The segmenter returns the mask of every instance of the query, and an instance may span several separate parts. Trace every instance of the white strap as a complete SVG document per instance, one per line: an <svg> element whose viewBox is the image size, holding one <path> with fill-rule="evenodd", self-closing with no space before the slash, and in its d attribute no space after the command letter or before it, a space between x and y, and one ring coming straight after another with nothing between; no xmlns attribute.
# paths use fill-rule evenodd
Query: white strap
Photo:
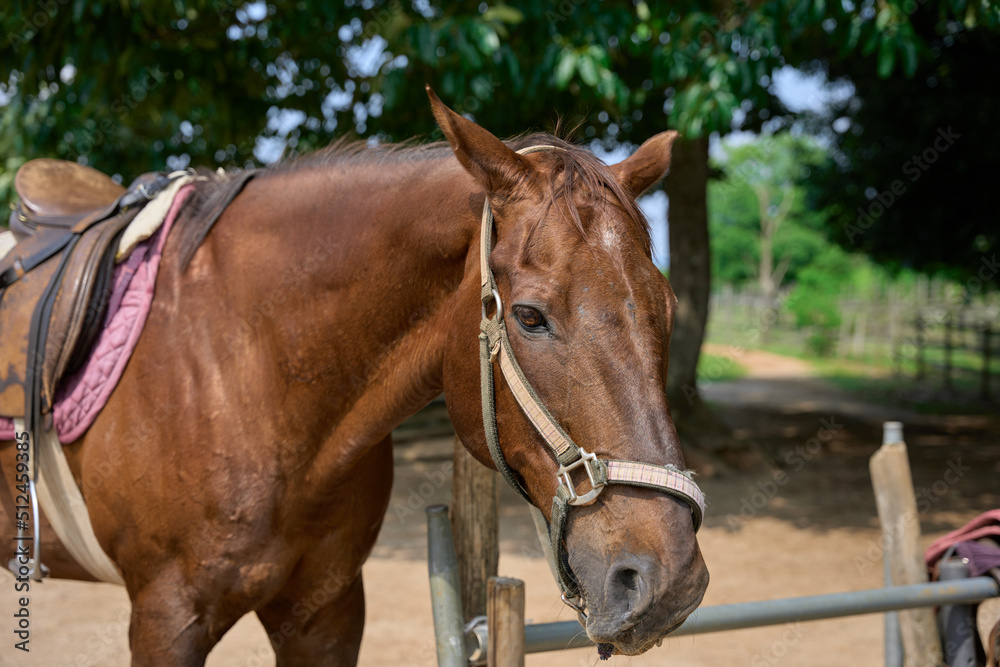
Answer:
<svg viewBox="0 0 1000 667"><path fill-rule="evenodd" d="M17 242L12 231L4 231L0 233L0 259L3 259L7 254L15 246Z"/></svg>
<svg viewBox="0 0 1000 667"><path fill-rule="evenodd" d="M103 550L98 542L81 492L71 471L63 449L53 428L41 433L35 445L35 454L38 458L38 476L36 486L40 504L55 533L74 559L95 578L104 582L125 585L119 569ZM15 431L25 431L24 420L15 418Z"/></svg>

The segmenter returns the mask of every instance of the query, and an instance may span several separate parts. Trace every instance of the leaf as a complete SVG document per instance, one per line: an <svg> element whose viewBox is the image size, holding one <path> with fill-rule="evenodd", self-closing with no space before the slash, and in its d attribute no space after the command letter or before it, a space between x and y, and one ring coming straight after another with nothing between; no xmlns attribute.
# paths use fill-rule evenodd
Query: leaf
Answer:
<svg viewBox="0 0 1000 667"><path fill-rule="evenodd" d="M592 45L588 47L587 52L599 67L606 68L610 66L610 59L606 50L598 45Z"/></svg>
<svg viewBox="0 0 1000 667"><path fill-rule="evenodd" d="M447 69L442 75L441 84L441 90L444 95L449 98L457 98L460 94L459 88L460 84L458 76L455 71L451 69Z"/></svg>
<svg viewBox="0 0 1000 667"><path fill-rule="evenodd" d="M482 18L487 21L496 21L507 24L514 25L521 23L524 19L523 13L517 9L504 4L500 4L489 8L484 14Z"/></svg>
<svg viewBox="0 0 1000 667"><path fill-rule="evenodd" d="M969 4L966 8L966 12L963 21L965 28L969 30L973 30L977 24L976 8L973 4Z"/></svg>
<svg viewBox="0 0 1000 667"><path fill-rule="evenodd" d="M462 59L461 63L465 69L472 70L477 70L481 68L483 62L479 50L471 44L462 30L458 30L454 32L454 39L456 48Z"/></svg>
<svg viewBox="0 0 1000 667"><path fill-rule="evenodd" d="M588 54L580 57L577 66L582 80L590 87L595 87L599 80L598 70L593 58Z"/></svg>
<svg viewBox="0 0 1000 667"><path fill-rule="evenodd" d="M851 20L847 39L843 49L842 48L842 53L846 54L852 52L856 47L860 38L862 26L859 20Z"/></svg>
<svg viewBox="0 0 1000 667"><path fill-rule="evenodd" d="M419 24L416 28L416 36L417 50L421 60L433 66L437 64L436 45L437 47L437 33L433 32L428 24Z"/></svg>
<svg viewBox="0 0 1000 667"><path fill-rule="evenodd" d="M910 78L914 76L917 68L918 60L916 44L910 40L903 40L901 44L902 60L902 64L906 77Z"/></svg>
<svg viewBox="0 0 1000 667"><path fill-rule="evenodd" d="M884 79L889 77L893 70L895 63L895 52L896 50L894 41L888 38L884 38L879 46L878 59L878 65L877 69L879 77Z"/></svg>
<svg viewBox="0 0 1000 667"><path fill-rule="evenodd" d="M877 14L875 24L877 31L885 31L889 26L893 19L893 14L890 8L887 6L879 11Z"/></svg>
<svg viewBox="0 0 1000 667"><path fill-rule="evenodd" d="M477 22L472 25L470 31L480 51L486 55L491 55L500 47L500 41L496 31L486 24Z"/></svg>
<svg viewBox="0 0 1000 667"><path fill-rule="evenodd" d="M789 13L789 21L793 24L801 25L801 24L805 23L806 18L809 14L811 0L798 0L798 1Z"/></svg>
<svg viewBox="0 0 1000 667"><path fill-rule="evenodd" d="M869 26L864 26L868 33L862 46L861 53L865 56L871 55L879 45L880 32Z"/></svg>
<svg viewBox="0 0 1000 667"><path fill-rule="evenodd" d="M813 11L812 17L814 21L818 22L822 20L826 12L826 4L825 0L814 0Z"/></svg>
<svg viewBox="0 0 1000 667"><path fill-rule="evenodd" d="M504 61L507 67L508 77L508 81L515 91L520 91L524 83L521 73L519 63L516 57L509 48L505 48L502 52Z"/></svg>
<svg viewBox="0 0 1000 667"><path fill-rule="evenodd" d="M411 18L405 13L399 12L393 14L390 20L384 25L379 34L391 44L398 42L401 35L411 26L412 22Z"/></svg>
<svg viewBox="0 0 1000 667"><path fill-rule="evenodd" d="M562 89L566 88L574 73L576 66L576 55L571 51L564 51L562 54L555 70L555 82L557 86Z"/></svg>

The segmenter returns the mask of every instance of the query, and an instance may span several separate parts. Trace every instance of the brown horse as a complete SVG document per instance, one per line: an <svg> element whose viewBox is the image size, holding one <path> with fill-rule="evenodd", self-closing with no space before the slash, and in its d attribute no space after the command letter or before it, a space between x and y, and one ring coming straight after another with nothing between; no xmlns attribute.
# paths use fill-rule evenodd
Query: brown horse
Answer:
<svg viewBox="0 0 1000 667"><path fill-rule="evenodd" d="M591 154L551 136L530 136L507 144L447 108L430 92L433 111L451 147L339 145L264 171L227 207L202 243L211 207L225 195L225 177L200 183L166 246L151 314L119 386L86 436L66 449L100 544L122 572L132 604L130 639L133 665L198 665L239 617L254 610L271 638L279 665L355 664L365 619L361 568L376 539L388 503L392 477L390 430L443 391L458 435L477 459L492 467L483 426L478 341L480 313L479 225L485 198L495 212L496 244L489 258L518 361L547 409L574 440L598 456L683 467L682 453L663 392L675 296L650 259L650 234L634 198L664 175L674 134L654 136L626 161L609 168ZM698 607L709 580L687 504L651 489L614 485L592 503L569 512L565 543L569 565L587 606L589 637L631 655L648 649ZM496 380L496 419L504 456L533 502L547 517L557 488L557 463L501 378ZM50 546L43 556L55 576L83 578L69 557ZM10 558L12 518L3 517L2 562ZM5 479L12 478L13 446L0 444ZM512 148L551 143L559 150L519 155ZM327 592L323 605L306 603L319 588Z"/></svg>

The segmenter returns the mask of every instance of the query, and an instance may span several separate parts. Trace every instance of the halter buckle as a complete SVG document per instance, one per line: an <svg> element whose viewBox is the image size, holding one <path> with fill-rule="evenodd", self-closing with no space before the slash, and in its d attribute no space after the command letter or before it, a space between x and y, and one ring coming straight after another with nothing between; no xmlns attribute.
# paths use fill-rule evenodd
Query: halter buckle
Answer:
<svg viewBox="0 0 1000 667"><path fill-rule="evenodd" d="M579 459L567 465L560 465L557 475L559 483L565 487L569 495L568 504L576 506L591 504L603 490L605 483L597 481L599 468L599 463L595 454L586 452L581 446L580 450L581 454ZM569 473L580 466L584 466L592 489L582 495L577 493Z"/></svg>

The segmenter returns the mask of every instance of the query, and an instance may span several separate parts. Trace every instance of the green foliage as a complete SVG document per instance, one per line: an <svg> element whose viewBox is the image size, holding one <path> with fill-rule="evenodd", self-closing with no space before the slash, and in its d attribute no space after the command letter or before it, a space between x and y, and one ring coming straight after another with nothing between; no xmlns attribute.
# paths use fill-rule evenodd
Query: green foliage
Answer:
<svg viewBox="0 0 1000 667"><path fill-rule="evenodd" d="M843 284L850 279L853 267L850 257L836 246L827 245L813 260L809 265L799 272L798 279L784 306L795 316L797 326L811 330L807 343L810 352L818 356L828 356L833 350L836 340L835 336L842 320L838 300Z"/></svg>
<svg viewBox="0 0 1000 667"><path fill-rule="evenodd" d="M384 0L308 3L301 0L189 0L172 2L52 0L9 0L0 18L0 71L10 73L0 84L0 131L5 151L0 176L0 198L8 199L9 170L25 159L42 156L80 160L127 180L145 170L194 165L233 167L259 163L262 137L292 154L324 145L334 137L353 134L394 140L435 133L422 86L430 82L444 100L501 135L551 127L557 117L581 123L581 138L635 144L670 126L691 137L739 129L757 130L763 122L788 116L771 91L771 75L781 65L819 66L859 82L865 116L846 109L861 131L844 133L837 142L843 158L823 172L823 206L834 212L833 232L850 221L867 187L885 188L885 175L900 168L910 148L922 148L942 123L961 124L969 138L941 174L987 174L996 138L992 125L1000 96L984 89L982 64L997 61L998 3L944 0L844 3L821 0L771 0L712 5L686 0L668 4L613 0L565 0L555 3L408 2ZM968 271L974 254L995 251L998 231L976 229L987 218L986 197L938 197L954 188L921 188L884 218L885 226L865 234L855 247L924 268L961 261ZM912 114L914 87L929 76L941 87L919 99L927 108ZM932 232L915 235L899 231L915 212L925 213ZM944 225L961 221L949 239ZM900 100L907 100L907 113L899 113ZM893 132L898 119L909 127Z"/></svg>
<svg viewBox="0 0 1000 667"><path fill-rule="evenodd" d="M731 356L711 354L703 351L699 356L697 374L699 381L716 382L732 381L746 376L747 372L746 367L740 364Z"/></svg>
<svg viewBox="0 0 1000 667"><path fill-rule="evenodd" d="M824 151L809 138L783 133L775 136L764 135L752 142L725 148L725 155L714 164L723 176L709 183L709 227L713 245L712 274L718 281L740 286L757 280L761 246L760 203L754 188L763 187L768 191L774 206L780 206L785 197L790 198L788 212L774 236L774 255L776 260L787 262L785 282L796 280L800 271L809 265L829 245L822 231L825 215L810 208L803 185L813 169L825 159Z"/></svg>
<svg viewBox="0 0 1000 667"><path fill-rule="evenodd" d="M422 84L431 83L443 99L502 135L551 125L558 115L583 122L585 137L637 143L670 125L691 136L730 131L734 110L749 102L764 114L780 112L768 88L770 71L784 63L778 41L782 3L772 2L757 11L741 4L712 13L693 0L657 7L628 1L568 0L558 3L410 3L397 0L333 3L276 0L246 4L237 0L189 0L182 3L30 1L12 0L0 20L0 70L12 73L0 86L0 99L27 109L46 104L43 123L19 114L6 119L1 132L29 137L23 157L53 156L80 160L127 177L149 169L185 163L230 166L254 163L258 136L275 137L292 152L313 148L347 132L396 140L433 131Z"/></svg>
<svg viewBox="0 0 1000 667"><path fill-rule="evenodd" d="M759 259L759 228L757 224L757 204L755 196L749 188L710 180L708 188L708 196L711 203L709 210L709 232L712 243L712 276L717 283L741 286L755 281Z"/></svg>
<svg viewBox="0 0 1000 667"><path fill-rule="evenodd" d="M830 80L850 80L856 92L810 124L827 135L834 160L820 169L810 184L811 196L830 213L826 232L846 249L865 252L886 268L941 272L959 280L981 279L977 274L986 268L985 289L996 289L997 277L987 264L1000 248L1000 226L995 224L995 156L1000 150L1000 135L996 131L996 119L1000 112L1000 89L995 77L987 76L982 64L1000 61L1000 3L958 0L912 3L889 1L869 9L870 20L858 26L858 36L852 41L862 47L831 58L820 41L800 40L795 48L798 58L815 59L813 68L824 70Z"/></svg>

